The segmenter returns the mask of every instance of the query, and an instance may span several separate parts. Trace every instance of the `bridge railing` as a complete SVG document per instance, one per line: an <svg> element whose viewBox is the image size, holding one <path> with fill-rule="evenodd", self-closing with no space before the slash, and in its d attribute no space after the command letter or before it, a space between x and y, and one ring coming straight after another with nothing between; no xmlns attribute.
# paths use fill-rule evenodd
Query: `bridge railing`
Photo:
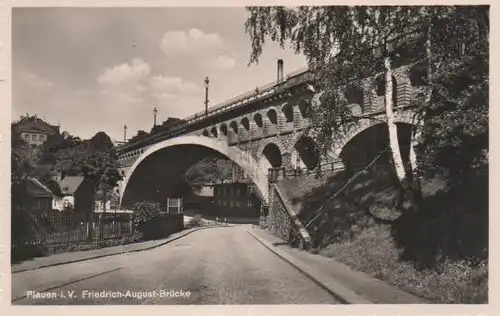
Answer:
<svg viewBox="0 0 500 316"><path fill-rule="evenodd" d="M292 168L278 167L270 168L268 173L269 181L274 182L280 179L293 178L304 175L314 175L321 174L327 172L331 172L344 170L345 167L341 159L335 161L326 163L318 164L314 169L310 169L306 167L298 168Z"/></svg>
<svg viewBox="0 0 500 316"><path fill-rule="evenodd" d="M129 143L125 144L119 147L125 147L129 144L147 140L158 140L163 138L167 138L171 135L194 123L207 119L223 112L243 105L250 102L267 96L277 92L307 81L313 79L314 75L306 67L301 69L300 69L286 75L286 79L280 83L274 81L262 86L257 87L255 90L249 91L232 98L219 104L209 108L206 116L205 111L201 111L184 118L183 119L184 122L171 128L168 132L164 133L153 134L149 137Z"/></svg>
<svg viewBox="0 0 500 316"><path fill-rule="evenodd" d="M254 90L243 93L208 109L208 115L215 114L227 109L234 107L273 93L280 89L286 88L299 82L307 80L311 78L308 74L308 68L306 67L288 74L286 80L281 83L277 83L276 80L265 85L259 86ZM204 111L201 111L183 119L188 123L203 119L206 117Z"/></svg>

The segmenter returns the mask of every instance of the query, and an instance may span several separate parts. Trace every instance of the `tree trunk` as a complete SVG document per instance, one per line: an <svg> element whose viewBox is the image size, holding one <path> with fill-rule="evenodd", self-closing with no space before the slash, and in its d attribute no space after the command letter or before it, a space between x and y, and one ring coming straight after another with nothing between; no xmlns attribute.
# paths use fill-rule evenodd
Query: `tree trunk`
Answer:
<svg viewBox="0 0 500 316"><path fill-rule="evenodd" d="M415 186L411 176L409 178L407 175L402 158L398 137L397 127L395 120L393 109L393 97L392 99L393 89L391 62L390 57L385 57L384 61L386 72L385 74L386 78L385 101L389 139L389 141L393 160L397 176L402 189L400 202L402 202L402 198L406 195L410 201L413 212L418 212L420 209L420 201L419 196L416 192L420 190Z"/></svg>
<svg viewBox="0 0 500 316"><path fill-rule="evenodd" d="M94 222L94 217L95 201L95 197L97 190L97 186L94 184L92 188L92 198L91 209L86 211L86 215L85 216L89 225L92 223L91 227L88 231L87 239L90 240L94 239L93 238L93 228L95 227Z"/></svg>
<svg viewBox="0 0 500 316"><path fill-rule="evenodd" d="M398 139L397 127L395 121L393 109L393 98L392 100L393 88L392 77L391 62L389 57L386 57L384 62L386 71L385 75L386 79L385 96L385 105L387 118L387 122L389 137L390 148L392 153L392 156L396 172L398 178L401 183L405 182L406 174L400 150Z"/></svg>
<svg viewBox="0 0 500 316"><path fill-rule="evenodd" d="M106 213L106 208L107 194L107 190L105 189L101 190L103 191L103 212L99 217L99 238L101 241L104 237L103 217Z"/></svg>

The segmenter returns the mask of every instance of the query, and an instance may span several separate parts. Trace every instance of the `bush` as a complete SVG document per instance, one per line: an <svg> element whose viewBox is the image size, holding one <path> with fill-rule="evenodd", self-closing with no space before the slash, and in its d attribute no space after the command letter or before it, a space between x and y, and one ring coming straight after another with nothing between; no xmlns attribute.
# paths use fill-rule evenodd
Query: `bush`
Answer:
<svg viewBox="0 0 500 316"><path fill-rule="evenodd" d="M192 219L190 219L186 226L186 228L199 227L203 226L203 220L200 214L196 214Z"/></svg>
<svg viewBox="0 0 500 316"><path fill-rule="evenodd" d="M133 209L134 214L133 219L134 230L137 229L145 223L150 221L161 214L161 208L159 203L150 201L142 201L134 204Z"/></svg>
<svg viewBox="0 0 500 316"><path fill-rule="evenodd" d="M165 237L169 234L168 218L164 218L159 203L148 201L142 201L135 204L133 208L134 212L134 220L133 218L134 231L139 234L141 239L146 240L158 239Z"/></svg>
<svg viewBox="0 0 500 316"><path fill-rule="evenodd" d="M334 258L355 270L364 272L373 277L377 278L403 290L428 300L434 303L460 304L482 304L488 302L488 264L485 260L476 266L473 262L462 260L454 261L447 259L440 262L433 269L417 269L413 263L399 260L402 250L397 248L391 236L390 228L387 224L367 229L351 240L330 245L318 252L322 255Z"/></svg>

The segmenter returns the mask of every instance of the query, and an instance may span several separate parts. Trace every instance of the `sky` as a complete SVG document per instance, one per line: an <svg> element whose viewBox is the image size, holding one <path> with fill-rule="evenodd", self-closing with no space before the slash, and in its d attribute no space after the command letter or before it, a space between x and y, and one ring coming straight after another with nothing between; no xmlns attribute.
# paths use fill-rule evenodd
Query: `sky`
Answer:
<svg viewBox="0 0 500 316"><path fill-rule="evenodd" d="M104 131L114 140L123 140L123 126L127 125L127 138L131 137L139 130L150 131L153 124L153 107L158 109L157 122L161 123L169 117L185 117L204 110L204 78L209 77L209 106L214 106L237 95L276 80L277 59L283 58L285 74L307 66L305 57L297 54L290 48L281 49L277 44L267 41L258 65L248 65L251 49L249 37L245 32L244 25L248 14L243 7L235 8L14 8L12 15L12 121L27 113L40 117L54 125L60 124L62 129L85 140L100 131Z"/></svg>

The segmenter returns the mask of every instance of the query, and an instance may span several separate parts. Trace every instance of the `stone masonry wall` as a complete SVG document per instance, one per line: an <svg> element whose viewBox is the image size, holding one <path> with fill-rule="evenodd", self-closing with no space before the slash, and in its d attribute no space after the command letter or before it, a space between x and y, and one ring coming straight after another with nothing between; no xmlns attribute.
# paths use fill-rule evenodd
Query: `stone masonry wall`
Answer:
<svg viewBox="0 0 500 316"><path fill-rule="evenodd" d="M277 194L276 189L270 185L269 198L269 209L267 219L267 230L272 234L282 239L286 242L290 242L297 230L285 208L283 203Z"/></svg>

